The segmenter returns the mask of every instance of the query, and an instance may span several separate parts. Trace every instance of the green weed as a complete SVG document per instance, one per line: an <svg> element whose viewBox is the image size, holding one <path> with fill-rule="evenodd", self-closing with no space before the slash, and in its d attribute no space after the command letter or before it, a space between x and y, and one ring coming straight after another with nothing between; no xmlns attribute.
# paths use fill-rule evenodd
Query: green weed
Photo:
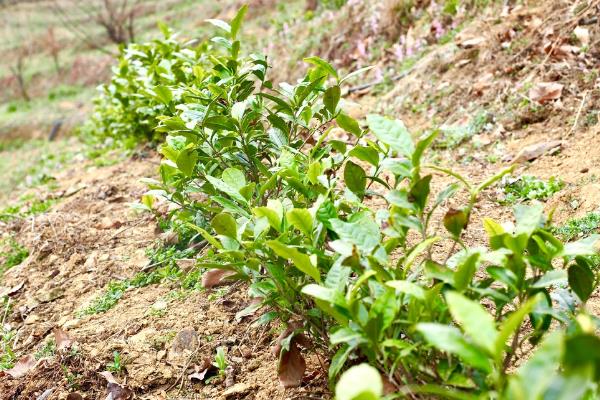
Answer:
<svg viewBox="0 0 600 400"><path fill-rule="evenodd" d="M512 204L525 201L534 200L546 201L553 195L559 191L564 187L564 182L557 178L552 177L547 181L528 175L524 175L516 178L507 177L504 181L503 187L504 197L501 201L501 203L508 204Z"/></svg>
<svg viewBox="0 0 600 400"><path fill-rule="evenodd" d="M11 268L15 266L20 264L29 254L28 249L23 246L16 241L13 236L9 236L8 238L0 240L0 276L6 271Z"/></svg>
<svg viewBox="0 0 600 400"><path fill-rule="evenodd" d="M558 227L553 228L553 233L559 236L563 240L568 242L577 238L581 238L597 232L600 227L600 213L595 212L591 212L580 218L574 218L570 219L564 224Z"/></svg>

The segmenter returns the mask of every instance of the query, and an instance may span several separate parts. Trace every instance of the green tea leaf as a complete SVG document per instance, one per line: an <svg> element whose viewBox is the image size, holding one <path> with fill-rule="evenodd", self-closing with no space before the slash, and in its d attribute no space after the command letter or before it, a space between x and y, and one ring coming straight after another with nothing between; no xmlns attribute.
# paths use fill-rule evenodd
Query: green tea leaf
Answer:
<svg viewBox="0 0 600 400"><path fill-rule="evenodd" d="M569 267L568 272L568 278L569 286L584 304L588 300L594 289L595 276L589 267L585 262L576 262Z"/></svg>
<svg viewBox="0 0 600 400"><path fill-rule="evenodd" d="M415 150L414 144L411 136L402 121L389 119L375 114L372 114L367 117L367 122L371 131L381 141L400 154L410 158Z"/></svg>
<svg viewBox="0 0 600 400"><path fill-rule="evenodd" d="M379 165L379 152L372 147L368 146L355 146L347 155L358 158L359 160L367 162L376 167Z"/></svg>
<svg viewBox="0 0 600 400"><path fill-rule="evenodd" d="M344 113L340 113L336 118L337 124L344 130L352 134L357 137L359 137L363 134L357 121L353 118Z"/></svg>
<svg viewBox="0 0 600 400"><path fill-rule="evenodd" d="M249 7L245 4L241 6L236 15L231 21L230 30L230 34L232 39L235 40L240 29L245 15Z"/></svg>
<svg viewBox="0 0 600 400"><path fill-rule="evenodd" d="M483 352L473 345L467 342L460 331L456 328L450 326L434 323L418 323L416 329L422 333L428 342L440 350L448 352L457 355L470 365L486 372L491 372L491 367L489 360Z"/></svg>
<svg viewBox="0 0 600 400"><path fill-rule="evenodd" d="M338 104L340 99L341 93L340 87L336 85L329 88L325 91L323 98L323 102L327 110L331 115L335 114Z"/></svg>
<svg viewBox="0 0 600 400"><path fill-rule="evenodd" d="M492 315L483 308L479 303L475 302L456 292L446 292L446 299L450 312L455 320L459 323L462 328L471 338L476 344L489 351L491 355L495 355L495 345L498 335Z"/></svg>
<svg viewBox="0 0 600 400"><path fill-rule="evenodd" d="M310 57L304 58L304 61L308 63L312 64L322 69L322 70L330 75L335 78L338 79L338 74L336 70L326 61L316 56L312 56Z"/></svg>
<svg viewBox="0 0 600 400"><path fill-rule="evenodd" d="M236 221L232 215L228 213L220 213L215 216L211 222L211 225L217 234L223 235L231 238L236 239L237 237L237 225Z"/></svg>
<svg viewBox="0 0 600 400"><path fill-rule="evenodd" d="M295 208L287 212L286 217L289 223L310 238L312 236L313 224L313 219L310 213L307 209Z"/></svg>
<svg viewBox="0 0 600 400"><path fill-rule="evenodd" d="M360 166L356 164L351 161L347 161L345 166L344 173L344 181L349 190L356 194L357 196L362 197L364 194L366 187L366 174L364 170Z"/></svg>
<svg viewBox="0 0 600 400"><path fill-rule="evenodd" d="M373 367L367 364L361 364L352 367L342 374L336 386L335 392L337 400L379 400L383 393L383 383L379 372Z"/></svg>
<svg viewBox="0 0 600 400"><path fill-rule="evenodd" d="M299 251L295 248L287 246L284 244L275 240L271 240L266 243L277 255L287 260L291 260L295 267L304 273L313 278L316 282L321 283L320 273L316 266L312 262L309 256Z"/></svg>

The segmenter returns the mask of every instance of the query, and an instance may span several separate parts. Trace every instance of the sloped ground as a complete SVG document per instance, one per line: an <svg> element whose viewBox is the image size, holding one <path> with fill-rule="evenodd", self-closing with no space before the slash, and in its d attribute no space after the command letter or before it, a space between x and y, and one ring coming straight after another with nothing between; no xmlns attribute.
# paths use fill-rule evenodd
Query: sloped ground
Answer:
<svg viewBox="0 0 600 400"><path fill-rule="evenodd" d="M119 389L124 384L141 398L245 398L250 399L329 398L324 361L309 353L307 373L302 388L284 391L277 380L276 361L270 350L278 331L278 326L252 327L252 316L235 315L250 304L241 282L209 291L182 290L178 281L169 281L126 290L117 305L103 313L85 316L79 313L105 292L109 282L133 278L139 271L150 271L146 249L165 238L155 229L156 224L151 215L133 212L128 203L137 201L145 190L138 178L154 176L158 158L147 154L110 167L84 169L80 165L58 177L58 186L51 193L61 200L47 213L1 227L14 233L31 254L23 263L3 274L1 293L9 293L11 307L6 307L4 323L17 333L14 349L18 355L39 353L49 339L68 348L45 356L21 378L4 377L0 382L2 398L35 398L62 399L72 392L90 399L106 397L107 381L101 374L113 362L115 350L121 355L123 367L113 373ZM529 174L546 179L554 175L565 181L565 187L546 202L547 212L555 208L554 219L559 223L600 209L600 127L597 116L600 110L600 66L598 1L576 10L573 4L557 1L493 10L469 21L450 43L431 46L405 75L393 84L373 86L357 92L353 100L365 106L355 116L378 109L404 119L414 132L441 125L443 133L431 160L447 165L478 183L515 161L518 165L513 175ZM507 222L511 219L510 207L499 204L499 188L487 190L477 205L466 239L471 244L484 244L480 220L483 215ZM198 383L199 374L209 367L219 346L227 348L229 370L207 385ZM593 314L600 317L600 299L597 292L588 304ZM485 115L482 127L475 132L468 130L478 115ZM435 187L442 187L447 181L436 176ZM123 388L119 398L128 398L132 394ZM38 397L50 389L54 390L46 397ZM190 265L183 262L179 266L185 270ZM60 336L66 331L69 341ZM461 197L452 200L460 205ZM452 134L458 132L458 142Z"/></svg>

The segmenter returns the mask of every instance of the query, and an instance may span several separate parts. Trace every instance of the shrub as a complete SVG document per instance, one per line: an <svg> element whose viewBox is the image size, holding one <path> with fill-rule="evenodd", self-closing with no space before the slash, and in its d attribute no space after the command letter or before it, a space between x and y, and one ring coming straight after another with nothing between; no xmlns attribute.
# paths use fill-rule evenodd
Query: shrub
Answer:
<svg viewBox="0 0 600 400"><path fill-rule="evenodd" d="M201 76L201 66L210 53L207 43L194 47L179 43L175 35L165 26L159 26L165 38L142 44L130 44L126 47L121 48L117 66L113 68L113 74L110 83L99 87L100 95L95 101L94 113L81 130L83 134L99 138L128 139L132 137L139 141L155 139L155 129L158 123L158 117L173 114L177 105L182 101L178 88L189 85Z"/></svg>
<svg viewBox="0 0 600 400"><path fill-rule="evenodd" d="M186 226L198 233L206 247L198 264L206 270L202 280L208 288L227 278L249 281L249 295L260 301L248 313L258 310L257 325L277 319L286 326L276 344L279 376L285 386L300 385L303 370L289 372L304 365L301 348L310 348L331 358L329 374L332 383L346 367L363 361L376 368L400 396L462 398L555 398L568 389L570 398L591 398L598 394L597 381L600 364L599 339L595 334L598 324L584 308L598 281L589 264L598 235L567 244L556 238L539 205L516 205L514 228L506 228L491 219L482 220L489 242L488 248L467 246L462 239L479 194L512 171L507 169L477 186L453 171L424 163L426 151L436 138L436 131L415 140L402 122L371 114L364 125L340 111L340 87L350 75L343 78L328 62L315 57L305 59L311 67L301 82L274 87L267 78L268 61L260 55L242 56L238 34L246 7L230 22L211 20L221 31L206 61L187 84L162 86L161 96L168 100L155 110L156 131L166 135L161 147L160 180L148 180L150 190L143 199L144 207L151 208L155 197L164 197L176 207L169 215L175 226ZM358 381L354 390L337 390L341 399L378 398L382 385L360 385ZM461 207L444 209L441 224L434 223L435 215L458 190L469 194ZM457 180L437 193L432 192L433 171ZM330 138L334 122L352 139ZM372 367L348 369L344 383L361 370L373 375ZM374 210L369 199L376 197L385 202L382 208Z"/></svg>

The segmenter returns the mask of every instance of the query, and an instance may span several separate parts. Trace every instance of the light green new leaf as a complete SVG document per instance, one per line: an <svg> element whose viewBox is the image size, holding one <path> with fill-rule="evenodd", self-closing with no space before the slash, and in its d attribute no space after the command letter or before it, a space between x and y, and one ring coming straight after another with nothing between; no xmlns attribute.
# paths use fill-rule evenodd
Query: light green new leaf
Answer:
<svg viewBox="0 0 600 400"><path fill-rule="evenodd" d="M176 161L177 167L188 177L192 177L198 158L198 156L195 149L187 149L187 148L178 153Z"/></svg>
<svg viewBox="0 0 600 400"><path fill-rule="evenodd" d="M313 219L310 213L307 209L299 208L295 208L287 212L286 217L288 222L303 233L310 238L312 234L313 226Z"/></svg>
<svg viewBox="0 0 600 400"><path fill-rule="evenodd" d="M483 352L476 347L466 341L462 333L456 328L450 326L434 323L418 323L416 329L423 334L427 342L439 349L456 355L463 359L469 365L487 372L491 372L491 365L489 360Z"/></svg>
<svg viewBox="0 0 600 400"><path fill-rule="evenodd" d="M504 350L510 337L512 336L522 322L526 315L530 313L538 302L545 296L540 293L528 300L518 308L504 321L500 327L499 334L497 337L495 345L496 362L500 363L504 354Z"/></svg>
<svg viewBox="0 0 600 400"><path fill-rule="evenodd" d="M479 303L475 302L456 292L447 292L446 299L450 312L455 320L476 344L489 351L490 355L495 355L495 345L498 335L492 315L485 310Z"/></svg>
<svg viewBox="0 0 600 400"><path fill-rule="evenodd" d="M271 208L267 207L257 207L252 210L254 214L258 217L266 217L269 222L269 225L275 229L276 231L281 232L281 219L277 211Z"/></svg>
<svg viewBox="0 0 600 400"><path fill-rule="evenodd" d="M409 157L411 157L415 149L415 147L411 136L402 121L398 120L393 120L374 114L367 116L367 122L371 131L381 141L400 154Z"/></svg>
<svg viewBox="0 0 600 400"><path fill-rule="evenodd" d="M407 294L412 296L418 299L423 300L425 299L425 292L422 287L412 282L404 280L394 280L386 282L386 285L392 287L398 292Z"/></svg>
<svg viewBox="0 0 600 400"><path fill-rule="evenodd" d="M340 379L336 385L335 391L337 400L379 400L383 393L383 383L379 372L373 367L367 364L361 364L350 368L341 375Z"/></svg>
<svg viewBox="0 0 600 400"><path fill-rule="evenodd" d="M168 104L172 101L173 97L171 90L167 87L163 86L157 86L153 89L159 101L160 101L164 104Z"/></svg>
<svg viewBox="0 0 600 400"><path fill-rule="evenodd" d="M231 27L227 22L217 19L207 19L205 21L225 31L229 34L231 34Z"/></svg>
<svg viewBox="0 0 600 400"><path fill-rule="evenodd" d="M231 21L230 30L230 34L232 39L235 40L240 29L245 15L248 9L248 7L245 3L238 11L236 15Z"/></svg>
<svg viewBox="0 0 600 400"><path fill-rule="evenodd" d="M228 168L223 171L221 179L228 185L233 188L238 192L246 185L246 181L244 173L240 170L235 168Z"/></svg>
<svg viewBox="0 0 600 400"><path fill-rule="evenodd" d="M324 71L328 73L330 75L338 79L338 74L336 70L326 61L316 56L312 56L310 57L304 58L304 61L308 63L312 64L320 68Z"/></svg>
<svg viewBox="0 0 600 400"><path fill-rule="evenodd" d="M228 213L220 213L215 216L211 222L211 225L217 234L223 235L237 240L237 225L236 221L232 215Z"/></svg>
<svg viewBox="0 0 600 400"><path fill-rule="evenodd" d="M266 243L277 255L288 260L291 260L295 267L304 273L313 278L316 282L321 283L321 279L319 271L315 265L312 262L309 256L297 250L296 248L290 247L276 240L271 240Z"/></svg>

